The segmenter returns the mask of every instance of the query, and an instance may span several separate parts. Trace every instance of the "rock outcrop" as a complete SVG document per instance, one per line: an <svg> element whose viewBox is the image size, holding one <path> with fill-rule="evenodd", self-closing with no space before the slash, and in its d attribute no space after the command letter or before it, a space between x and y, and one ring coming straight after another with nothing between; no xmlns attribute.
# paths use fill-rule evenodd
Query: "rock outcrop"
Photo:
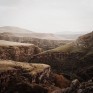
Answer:
<svg viewBox="0 0 93 93"><path fill-rule="evenodd" d="M49 65L41 64L36 64L19 62L6 60L1 60L0 63L0 86L1 88L0 93L17 93L15 92L20 93L50 93L55 90L58 89L63 88L61 89L68 87L70 85L70 81L65 78L64 76L52 73L51 67Z"/></svg>
<svg viewBox="0 0 93 93"><path fill-rule="evenodd" d="M0 86L1 90L0 88L0 93L17 93L15 92L20 93L39 93L37 92L41 93L44 92L42 93L47 93L47 89L45 88L43 88L43 86L37 84L40 83L43 79L44 77L48 78L50 73L50 67L49 65L41 64L31 64L19 62L9 61L0 61Z"/></svg>
<svg viewBox="0 0 93 93"><path fill-rule="evenodd" d="M28 61L30 56L35 55L33 54L37 54L41 52L41 49L38 47L32 44L28 44L22 43L12 42L1 40L0 41L0 59L5 59L19 61Z"/></svg>
<svg viewBox="0 0 93 93"><path fill-rule="evenodd" d="M90 81L80 83L77 79L76 79L72 81L70 87L62 89L59 89L52 92L53 93L93 93L93 79L89 80Z"/></svg>

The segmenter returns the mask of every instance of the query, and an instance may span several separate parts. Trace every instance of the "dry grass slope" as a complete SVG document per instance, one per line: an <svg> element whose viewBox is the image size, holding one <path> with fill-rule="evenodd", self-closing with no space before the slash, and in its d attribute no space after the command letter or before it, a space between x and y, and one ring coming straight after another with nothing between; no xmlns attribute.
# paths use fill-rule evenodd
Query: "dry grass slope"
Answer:
<svg viewBox="0 0 93 93"><path fill-rule="evenodd" d="M24 43L12 42L12 41L0 40L0 46L30 46L34 44Z"/></svg>
<svg viewBox="0 0 93 93"><path fill-rule="evenodd" d="M49 68L51 67L48 65L43 64L39 64L31 63L33 64L29 63L27 63L23 62L25 63L21 62L17 62L9 60L8 61L6 60L1 60L0 63L0 72L7 70L12 70L16 68L14 67L20 67L26 70L31 74L34 75L35 74L36 76L36 74L44 71L44 69Z"/></svg>

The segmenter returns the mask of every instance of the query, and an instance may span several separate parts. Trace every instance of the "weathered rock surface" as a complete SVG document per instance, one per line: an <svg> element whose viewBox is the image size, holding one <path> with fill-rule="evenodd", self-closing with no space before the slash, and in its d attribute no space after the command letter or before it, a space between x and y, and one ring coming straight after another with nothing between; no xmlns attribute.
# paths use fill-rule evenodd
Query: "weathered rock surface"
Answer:
<svg viewBox="0 0 93 93"><path fill-rule="evenodd" d="M93 93L93 79L89 80L90 81L80 83L77 79L75 81L74 79L71 83L70 87L62 89L58 89L52 92L53 93Z"/></svg>
<svg viewBox="0 0 93 93"><path fill-rule="evenodd" d="M51 67L48 65L42 64L28 63L18 62L6 60L1 60L0 63L0 86L1 88L0 93L17 93L15 92L20 93L50 93L55 90L58 89L63 88L61 89L68 87L70 85L70 81L65 78L64 76L52 73Z"/></svg>
<svg viewBox="0 0 93 93"><path fill-rule="evenodd" d="M28 61L30 56L35 55L33 54L37 54L41 52L41 49L38 47L32 44L21 43L13 42L8 41L0 40L0 59L5 59L19 61Z"/></svg>
<svg viewBox="0 0 93 93"><path fill-rule="evenodd" d="M44 77L48 78L50 73L50 67L49 65L41 64L32 64L19 62L9 61L0 61L0 89L1 87L0 93L17 93L15 92L20 93L36 93L40 92L40 93L44 92L43 93L47 93L46 91L48 90L44 88L43 87L43 86L35 84L38 82L39 84L43 79Z"/></svg>

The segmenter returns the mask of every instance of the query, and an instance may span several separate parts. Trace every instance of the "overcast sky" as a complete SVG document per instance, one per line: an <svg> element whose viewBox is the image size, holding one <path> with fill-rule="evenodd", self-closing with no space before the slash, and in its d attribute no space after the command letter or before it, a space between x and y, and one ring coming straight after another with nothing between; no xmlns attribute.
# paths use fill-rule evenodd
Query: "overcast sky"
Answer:
<svg viewBox="0 0 93 93"><path fill-rule="evenodd" d="M0 0L0 26L15 26L28 29L32 31L41 32L50 32L50 33L54 32L73 33L78 33L91 32L93 29L93 0Z"/></svg>

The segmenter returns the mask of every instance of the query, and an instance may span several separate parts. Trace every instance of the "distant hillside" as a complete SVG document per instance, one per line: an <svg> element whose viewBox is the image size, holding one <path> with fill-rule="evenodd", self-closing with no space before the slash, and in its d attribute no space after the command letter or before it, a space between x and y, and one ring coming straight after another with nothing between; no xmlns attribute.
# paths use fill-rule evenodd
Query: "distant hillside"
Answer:
<svg viewBox="0 0 93 93"><path fill-rule="evenodd" d="M0 33L8 32L11 33L24 33L22 34L27 33L32 33L32 31L31 31L17 27L7 26L3 26L5 27L0 27Z"/></svg>
<svg viewBox="0 0 93 93"><path fill-rule="evenodd" d="M29 43L34 44L39 47L45 50L47 50L55 48L61 45L64 45L72 41L73 40L60 40L53 34L38 33L33 32L26 30L14 27L1 27L0 30L0 40L14 41L14 42Z"/></svg>
<svg viewBox="0 0 93 93"><path fill-rule="evenodd" d="M75 41L71 43L67 44L63 46L61 46L52 50L48 51L51 52L63 52L74 53L79 52L86 53L90 51L91 51L91 49L93 46L93 32L92 32L90 33L89 33L85 35L81 36Z"/></svg>
<svg viewBox="0 0 93 93"><path fill-rule="evenodd" d="M11 35L11 33L15 35L15 36L24 37L29 37L41 39L55 40L62 40L62 38L57 36L57 35L50 33L39 33L33 32L29 30L24 29L16 27L8 26L4 26L6 27L0 27L0 33L10 33Z"/></svg>
<svg viewBox="0 0 93 93"><path fill-rule="evenodd" d="M93 32L90 33L85 35L84 35L80 37L75 41L71 43L67 44L63 46L61 46L57 48L44 52L41 53L33 56L30 60L29 62L40 62L51 65L52 67L55 71L65 73L71 76L71 78L79 78L81 80L85 80L91 78L93 75L92 71L93 65ZM87 74L87 70L89 71ZM79 72L82 71L82 73Z"/></svg>
<svg viewBox="0 0 93 93"><path fill-rule="evenodd" d="M75 40L80 36L84 34L79 34L71 33L73 34L68 33L68 34L61 33L56 35L60 36L58 37L62 37L67 40Z"/></svg>

